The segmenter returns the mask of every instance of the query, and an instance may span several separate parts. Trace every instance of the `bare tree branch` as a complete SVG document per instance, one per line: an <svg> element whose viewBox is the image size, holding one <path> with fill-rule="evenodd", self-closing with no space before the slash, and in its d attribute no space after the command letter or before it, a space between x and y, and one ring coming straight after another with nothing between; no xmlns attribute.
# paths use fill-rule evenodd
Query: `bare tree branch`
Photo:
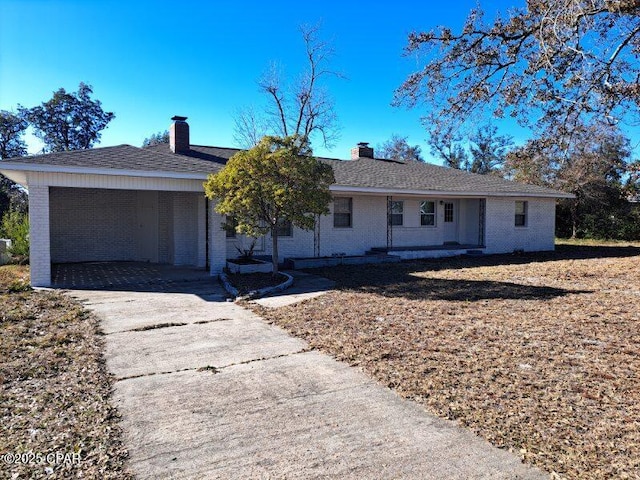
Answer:
<svg viewBox="0 0 640 480"><path fill-rule="evenodd" d="M284 136L297 135L302 141L310 143L316 135L325 147L331 147L339 134L333 100L327 92L324 83L329 77L343 78L341 74L331 69L328 65L334 54L328 43L318 40L319 26L302 26L300 29L305 48L306 68L298 80L290 86L283 81L278 69L273 65L257 84L267 99L267 106L262 114L249 116L241 113L237 115L234 139L242 146L256 143L265 134Z"/></svg>
<svg viewBox="0 0 640 480"><path fill-rule="evenodd" d="M417 55L428 59L422 68L408 77L395 93L394 104L411 106L426 105L433 110L430 119L442 128L460 126L477 111L491 111L497 118L509 114L526 126L534 113L539 119L536 124L542 131L567 130L592 121L618 122L637 112L640 105L640 60L640 3L636 0L527 0L527 8L513 9L505 20L498 15L492 24L486 24L482 9L472 10L459 34L455 34L446 26L430 32L411 33L405 50L407 55Z"/></svg>

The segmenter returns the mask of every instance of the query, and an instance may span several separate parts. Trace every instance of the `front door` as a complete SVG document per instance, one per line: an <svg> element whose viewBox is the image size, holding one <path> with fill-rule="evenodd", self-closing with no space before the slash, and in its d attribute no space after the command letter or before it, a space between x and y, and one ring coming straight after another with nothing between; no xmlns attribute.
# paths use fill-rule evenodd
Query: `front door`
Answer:
<svg viewBox="0 0 640 480"><path fill-rule="evenodd" d="M455 201L448 201L444 202L444 233L443 237L444 243L458 243L458 202L454 200Z"/></svg>

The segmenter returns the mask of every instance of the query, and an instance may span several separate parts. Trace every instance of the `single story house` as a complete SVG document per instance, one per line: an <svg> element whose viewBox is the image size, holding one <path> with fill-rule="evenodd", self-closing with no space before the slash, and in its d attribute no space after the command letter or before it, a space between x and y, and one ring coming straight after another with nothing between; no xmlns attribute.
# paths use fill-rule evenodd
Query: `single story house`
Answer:
<svg viewBox="0 0 640 480"><path fill-rule="evenodd" d="M227 258L237 256L236 246L244 240L223 229L224 219L204 196L203 183L209 173L218 172L238 149L191 145L186 117L174 117L170 130L170 143L143 148L124 145L9 159L0 163L0 172L29 190L31 283L35 286L51 285L51 266L55 263L109 261L143 261L208 268L213 275L223 270ZM336 182L330 187L333 194L330 214L319 218L315 231L302 231L284 224L280 230L279 248L281 257L314 257L338 255L362 255L371 250L392 251L405 258L451 255L474 249L487 253L554 250L556 198L569 196L555 190L508 181L497 177L478 175L425 163L375 159L373 149L362 142L352 149L350 160L320 159L334 167ZM270 254L271 238L262 238L257 241L256 253Z"/></svg>

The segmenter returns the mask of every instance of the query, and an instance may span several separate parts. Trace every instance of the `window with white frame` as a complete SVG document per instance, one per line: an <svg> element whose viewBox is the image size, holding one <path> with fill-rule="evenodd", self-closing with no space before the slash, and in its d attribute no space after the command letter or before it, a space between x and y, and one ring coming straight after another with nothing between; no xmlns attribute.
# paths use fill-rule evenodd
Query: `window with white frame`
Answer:
<svg viewBox="0 0 640 480"><path fill-rule="evenodd" d="M293 228L291 222L286 220L279 220L276 229L276 236L281 237L292 237L293 233Z"/></svg>
<svg viewBox="0 0 640 480"><path fill-rule="evenodd" d="M526 227L527 225L528 205L528 201L515 201L515 227Z"/></svg>
<svg viewBox="0 0 640 480"><path fill-rule="evenodd" d="M453 223L454 221L454 206L453 202L445 202L444 205L444 222L447 223Z"/></svg>
<svg viewBox="0 0 640 480"><path fill-rule="evenodd" d="M352 227L352 198L348 197L335 197L334 200L334 208L333 219L335 228L348 228Z"/></svg>
<svg viewBox="0 0 640 480"><path fill-rule="evenodd" d="M420 202L420 222L421 226L436 226L436 205L434 201L425 201Z"/></svg>
<svg viewBox="0 0 640 480"><path fill-rule="evenodd" d="M390 225L395 226L403 226L403 209L404 201L389 201L389 216L388 220Z"/></svg>

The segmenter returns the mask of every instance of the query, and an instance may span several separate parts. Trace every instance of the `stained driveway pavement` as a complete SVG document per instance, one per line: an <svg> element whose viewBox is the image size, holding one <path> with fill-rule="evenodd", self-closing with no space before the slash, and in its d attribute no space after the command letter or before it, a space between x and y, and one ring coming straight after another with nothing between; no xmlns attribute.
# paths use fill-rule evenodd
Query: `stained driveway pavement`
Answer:
<svg viewBox="0 0 640 480"><path fill-rule="evenodd" d="M496 448L454 424L429 415L421 407L394 394L355 369L309 348L307 344L233 303L225 302L223 290L209 278L196 275L182 282L173 282L170 289L163 281L144 283L145 288L112 288L108 290L73 290L69 292L101 317L105 334L107 367L116 377L114 400L120 412L132 469L139 478L421 478L543 479L547 475L521 464L518 457Z"/></svg>

